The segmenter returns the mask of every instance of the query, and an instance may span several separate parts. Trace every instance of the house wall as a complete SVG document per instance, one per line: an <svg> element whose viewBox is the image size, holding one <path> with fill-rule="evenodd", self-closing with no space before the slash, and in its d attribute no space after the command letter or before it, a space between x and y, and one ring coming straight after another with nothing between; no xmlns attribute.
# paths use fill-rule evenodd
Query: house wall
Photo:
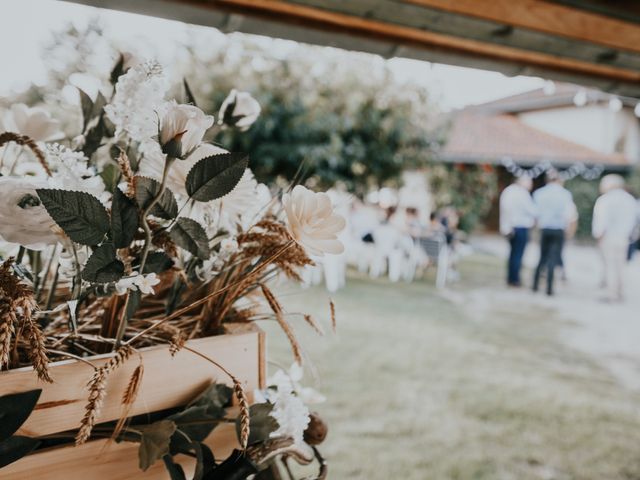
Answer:
<svg viewBox="0 0 640 480"><path fill-rule="evenodd" d="M635 163L640 163L640 122L631 109L625 108L618 112L613 112L609 109L607 104L592 104L581 107L565 107L526 112L518 114L519 119L525 124L564 139L606 154L615 153L622 153Z"/></svg>

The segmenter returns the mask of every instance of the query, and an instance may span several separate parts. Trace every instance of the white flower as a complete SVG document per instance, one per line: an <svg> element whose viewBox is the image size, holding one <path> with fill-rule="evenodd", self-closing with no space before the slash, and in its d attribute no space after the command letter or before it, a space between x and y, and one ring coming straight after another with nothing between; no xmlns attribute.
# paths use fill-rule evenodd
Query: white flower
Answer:
<svg viewBox="0 0 640 480"><path fill-rule="evenodd" d="M147 294L154 294L153 286L157 285L161 281L154 272L146 275L138 275L133 279L133 283L139 288L142 293Z"/></svg>
<svg viewBox="0 0 640 480"><path fill-rule="evenodd" d="M137 272L133 272L132 276L125 277L119 280L115 283L116 295L122 295L126 293L130 290L135 292L137 289L135 282L138 276Z"/></svg>
<svg viewBox="0 0 640 480"><path fill-rule="evenodd" d="M166 102L164 98L168 86L160 65L156 62L144 62L133 67L119 77L111 103L105 107L106 114L116 127L116 136L126 132L134 141L145 142L157 133L158 119L166 107Z"/></svg>
<svg viewBox="0 0 640 480"><path fill-rule="evenodd" d="M234 238L224 238L220 243L220 252L226 256L230 255L238 250L238 241Z"/></svg>
<svg viewBox="0 0 640 480"><path fill-rule="evenodd" d="M69 248L63 249L59 256L59 269L58 271L60 278L68 280L75 278L77 274L76 261L81 270L88 258L88 255L85 249L76 247L76 253L74 254L73 250Z"/></svg>
<svg viewBox="0 0 640 480"><path fill-rule="evenodd" d="M213 125L214 117L205 115L203 111L193 105L177 104L174 100L168 106L161 119L159 140L164 153L177 158L185 158L194 151L201 144L204 134Z"/></svg>
<svg viewBox="0 0 640 480"><path fill-rule="evenodd" d="M0 236L8 242L16 243L34 250L43 250L49 245L57 243L61 237L56 232L57 228L55 223L42 204L36 192L36 188L47 188L47 184L27 179L11 177L0 177Z"/></svg>
<svg viewBox="0 0 640 480"><path fill-rule="evenodd" d="M188 173L195 164L206 157L219 154L228 153L225 149L218 147L214 145L205 143L200 145L195 151L184 160L179 162L174 162L169 171L167 178L167 186L173 193L188 197L185 186ZM139 175L146 176L161 181L165 160L164 156L156 144L156 151L146 152L140 164Z"/></svg>
<svg viewBox="0 0 640 480"><path fill-rule="evenodd" d="M220 263L219 257L213 256L205 261L204 260L201 267L196 267L196 274L199 279L206 283L212 280L218 273L218 267Z"/></svg>
<svg viewBox="0 0 640 480"><path fill-rule="evenodd" d="M252 97L250 93L246 92L240 92L233 89L222 104L219 113L219 124L225 124L229 126L234 126L243 131L247 130L257 119L261 111L260 105L256 99Z"/></svg>
<svg viewBox="0 0 640 480"><path fill-rule="evenodd" d="M297 185L290 194L284 194L282 201L287 216L290 233L294 239L311 253L317 255L323 255L324 253L339 254L344 251L344 246L337 236L344 228L346 223L344 218L334 212L330 198L326 193L315 193L302 186Z"/></svg>
<svg viewBox="0 0 640 480"><path fill-rule="evenodd" d="M103 179L97 174L93 168L88 166L88 160L82 152L75 152L64 146L55 143L46 145L47 161L53 173L52 177L47 179L48 183L51 188L86 192L91 194L101 200L105 200L108 198Z"/></svg>
<svg viewBox="0 0 640 480"><path fill-rule="evenodd" d="M48 111L38 107L29 108L24 104L14 104L9 111L5 114L4 123L4 128L8 131L13 131L27 136L36 141L48 141L61 138L65 135L60 129L60 124L57 120L52 119Z"/></svg>
<svg viewBox="0 0 640 480"><path fill-rule="evenodd" d="M282 389L278 389L273 402L274 406L270 414L278 423L278 429L270 434L270 438L285 437L289 437L293 438L295 444L299 446L304 444L304 433L310 421L309 411L302 400L290 390Z"/></svg>

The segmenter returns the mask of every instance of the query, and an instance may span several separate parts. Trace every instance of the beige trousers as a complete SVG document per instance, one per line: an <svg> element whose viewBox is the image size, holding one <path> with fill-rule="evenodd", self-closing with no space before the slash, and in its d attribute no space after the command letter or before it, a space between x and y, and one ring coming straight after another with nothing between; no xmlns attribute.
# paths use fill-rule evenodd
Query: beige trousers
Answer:
<svg viewBox="0 0 640 480"><path fill-rule="evenodd" d="M625 273L627 260L627 256L629 244L624 240L605 237L599 241L604 267L604 278L606 282L606 287L609 298L613 300L622 300L624 296Z"/></svg>

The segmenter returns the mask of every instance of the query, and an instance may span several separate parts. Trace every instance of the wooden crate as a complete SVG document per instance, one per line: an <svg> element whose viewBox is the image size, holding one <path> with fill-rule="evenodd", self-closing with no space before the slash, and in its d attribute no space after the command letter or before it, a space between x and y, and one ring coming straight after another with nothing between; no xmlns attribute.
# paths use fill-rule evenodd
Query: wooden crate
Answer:
<svg viewBox="0 0 640 480"><path fill-rule="evenodd" d="M38 451L0 470L0 480L13 480L39 478L50 480L83 478L95 480L140 479L169 479L161 463L143 473L138 469L137 444L127 443L105 445L106 440L94 440L79 447L67 446ZM30 367L0 373L0 395L42 388L43 392L35 409L18 433L24 435L36 437L78 428L83 415L88 392L86 386L93 372L90 366L80 361L59 361L50 366L54 384L41 384ZM185 405L213 381L231 384L227 376L211 363L186 350L182 350L172 359L167 346L157 346L140 350L144 363L144 374L138 395L129 413L131 416ZM232 326L229 334L187 341L188 346L212 358L240 379L251 401L254 389L264 387L265 369L264 333L252 324ZM122 414L121 395L139 361L139 357L134 355L109 377L106 397L97 423L117 420ZM211 446L216 457L224 459L237 445L232 425L222 425L215 430L206 442ZM98 366L107 361L109 355L90 358L91 362Z"/></svg>

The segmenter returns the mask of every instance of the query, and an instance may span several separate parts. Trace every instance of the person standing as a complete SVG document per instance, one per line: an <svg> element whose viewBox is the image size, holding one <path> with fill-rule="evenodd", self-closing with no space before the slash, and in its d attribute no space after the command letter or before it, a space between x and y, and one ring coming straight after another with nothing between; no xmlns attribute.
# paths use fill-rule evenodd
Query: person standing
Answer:
<svg viewBox="0 0 640 480"><path fill-rule="evenodd" d="M537 222L541 232L540 241L540 259L534 274L533 287L534 292L538 290L541 273L546 268L547 282L546 292L549 296L553 295L554 270L559 265L566 232L570 224L574 205L571 193L563 187L562 182L556 170L549 170L546 175L546 185L534 192L533 197L537 212Z"/></svg>
<svg viewBox="0 0 640 480"><path fill-rule="evenodd" d="M600 196L595 203L592 221L592 233L599 246L604 265L604 282L608 292L605 301L622 301L624 292L624 272L629 245L633 235L637 220L637 205L633 196L624 190L625 182L621 175L610 174L603 177L600 183Z"/></svg>
<svg viewBox="0 0 640 480"><path fill-rule="evenodd" d="M518 178L510 185L505 188L501 194L499 203L500 231L508 239L510 246L507 273L507 285L520 288L521 284L520 275L522 260L529 237L529 231L535 223L535 207L530 193L532 186L532 179L526 175Z"/></svg>

